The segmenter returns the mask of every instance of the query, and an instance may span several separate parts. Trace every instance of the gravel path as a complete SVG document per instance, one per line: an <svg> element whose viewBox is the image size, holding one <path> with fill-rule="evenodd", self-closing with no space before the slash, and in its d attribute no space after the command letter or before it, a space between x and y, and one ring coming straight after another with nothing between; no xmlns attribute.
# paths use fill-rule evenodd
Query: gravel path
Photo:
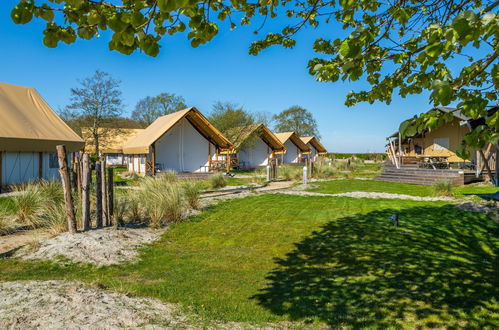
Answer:
<svg viewBox="0 0 499 330"><path fill-rule="evenodd" d="M115 264L123 262L135 260L138 255L137 249L146 243L150 243L159 238L165 229L160 230L147 228L129 228L116 230L115 228L106 228L102 229L97 229L73 235L67 233L63 233L53 238L43 240L39 242L40 246L36 251L30 251L28 247L23 247L14 255L23 259L52 259L58 256L62 256L75 262L92 263L99 266Z"/></svg>
<svg viewBox="0 0 499 330"><path fill-rule="evenodd" d="M375 199L398 199L420 201L453 201L453 198L445 197L425 197L415 196L400 194L387 193L371 192L360 192L362 191L333 194L320 193L297 190L291 190L287 191L279 192L279 193L292 195L307 196L313 196L336 197L364 198Z"/></svg>

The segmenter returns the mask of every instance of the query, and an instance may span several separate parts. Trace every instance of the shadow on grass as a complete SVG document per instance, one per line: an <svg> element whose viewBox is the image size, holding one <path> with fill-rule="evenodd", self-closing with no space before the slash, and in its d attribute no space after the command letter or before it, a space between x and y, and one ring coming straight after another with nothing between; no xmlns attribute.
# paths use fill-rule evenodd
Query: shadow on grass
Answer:
<svg viewBox="0 0 499 330"><path fill-rule="evenodd" d="M497 224L485 216L456 210L449 206L439 207L417 207L396 211L390 209L347 217L329 222L309 237L296 244L295 249L282 259L276 259L277 268L267 276L267 286L253 297L261 305L278 315L286 315L293 320L316 319L333 326L360 327L380 327L401 326L407 323L423 327L450 326L493 327L499 321L497 312L499 292L498 251L499 244ZM392 227L389 218L395 212L400 213L401 228Z"/></svg>

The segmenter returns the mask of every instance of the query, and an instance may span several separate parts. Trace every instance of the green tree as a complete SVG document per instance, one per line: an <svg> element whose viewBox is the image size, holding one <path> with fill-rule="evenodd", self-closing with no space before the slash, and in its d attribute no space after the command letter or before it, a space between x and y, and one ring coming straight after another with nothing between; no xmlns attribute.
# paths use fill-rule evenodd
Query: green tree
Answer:
<svg viewBox="0 0 499 330"><path fill-rule="evenodd" d="M89 127L92 136L96 154L99 155L99 139L107 134L110 121L119 118L123 107L120 88L120 81L116 80L109 74L98 69L93 76L78 80L80 86L76 88L71 88L71 103L63 110L62 117L66 120L71 120L76 121L82 126Z"/></svg>
<svg viewBox="0 0 499 330"><path fill-rule="evenodd" d="M187 108L184 98L172 93L162 93L154 97L147 96L138 101L131 115L132 119L143 123L146 125L150 124L159 117L165 115Z"/></svg>
<svg viewBox="0 0 499 330"><path fill-rule="evenodd" d="M251 113L240 106L234 103L218 101L213 104L212 110L208 117L209 121L218 129L225 134L230 130L237 127L244 127L250 125L255 124L255 116Z"/></svg>
<svg viewBox="0 0 499 330"><path fill-rule="evenodd" d="M389 2L370 0L338 0L276 1L264 0L256 2L223 0L208 2L197 0L124 0L115 2L86 0L23 0L12 10L11 17L15 23L26 24L36 16L47 21L43 42L49 47L56 47L58 42L73 43L77 38L90 39L98 35L100 30L110 29L113 35L108 48L127 54L139 49L152 56L156 56L160 48L159 42L163 36L185 32L193 47L209 41L216 35L223 21L229 20L231 29L257 21L257 32L262 29L262 25L279 15L286 15L290 21L277 31L271 31L261 40L254 42L250 48L250 53L255 55L265 48L278 44L291 49L296 43L294 36L302 29L333 23L332 32L339 26L345 31L330 38L317 38L312 49L323 56L309 60L309 71L318 81L328 82L365 80L370 85L369 89L349 92L345 103L350 106L360 102L380 101L390 103L395 92L402 97L427 91L431 92L430 101L436 106L457 103L465 115L475 118L486 115L486 104L496 101L499 88L499 50L497 38L499 34L498 0L400 0ZM499 112L487 118L487 124L479 126L477 133L467 135L466 144L473 145L498 141ZM423 119L414 121L417 130L427 128L446 120L445 118L423 115Z"/></svg>
<svg viewBox="0 0 499 330"><path fill-rule="evenodd" d="M273 120L275 123L274 130L278 132L288 132L292 131L295 132L300 136L314 136L320 139L320 135L318 130L317 123L313 116L311 112L299 106L293 106L288 109L284 110L278 114L273 116Z"/></svg>

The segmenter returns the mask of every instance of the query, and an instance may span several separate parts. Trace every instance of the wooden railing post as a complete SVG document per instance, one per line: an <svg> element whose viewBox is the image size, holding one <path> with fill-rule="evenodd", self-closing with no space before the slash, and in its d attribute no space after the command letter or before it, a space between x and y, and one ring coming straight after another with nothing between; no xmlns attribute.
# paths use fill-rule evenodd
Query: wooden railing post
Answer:
<svg viewBox="0 0 499 330"><path fill-rule="evenodd" d="M64 193L64 198L66 213L68 221L68 229L71 234L74 234L76 231L76 220L72 196L71 191L70 181L68 167L66 156L66 150L64 145L58 145L56 146L58 157L59 169L60 177L61 175L62 186Z"/></svg>
<svg viewBox="0 0 499 330"><path fill-rule="evenodd" d="M98 228L102 228L103 224L102 211L102 176L101 165L100 161L95 162L96 182L96 224Z"/></svg>
<svg viewBox="0 0 499 330"><path fill-rule="evenodd" d="M90 229L90 182L91 173L90 168L89 157L88 153L83 155L82 170L82 189L81 193L82 203L82 222L83 232Z"/></svg>
<svg viewBox="0 0 499 330"><path fill-rule="evenodd" d="M108 199L107 189L106 168L106 161L102 159L101 166L101 187L102 191L101 195L102 199L102 217L104 227L109 225L109 215L108 202L107 197Z"/></svg>
<svg viewBox="0 0 499 330"><path fill-rule="evenodd" d="M107 191L108 213L108 225L113 225L114 223L114 217L113 219L114 213L114 182L113 169L111 166L109 169L108 167L107 180L108 184L107 185Z"/></svg>

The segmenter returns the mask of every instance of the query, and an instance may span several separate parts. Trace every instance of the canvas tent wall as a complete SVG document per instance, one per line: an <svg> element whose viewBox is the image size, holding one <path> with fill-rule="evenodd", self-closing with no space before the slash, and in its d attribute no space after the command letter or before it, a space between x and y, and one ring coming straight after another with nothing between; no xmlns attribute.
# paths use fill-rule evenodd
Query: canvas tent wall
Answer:
<svg viewBox="0 0 499 330"><path fill-rule="evenodd" d="M128 155L130 161L128 170L142 174L149 172L153 173L170 170L178 172L210 172L213 168L212 164L219 160L219 155L223 153L230 154L233 147L229 140L208 121L196 108L192 107L159 118L134 138L127 142L123 149L124 153Z"/></svg>
<svg viewBox="0 0 499 330"><path fill-rule="evenodd" d="M311 149L310 158L312 161L318 161L320 157L325 155L327 154L327 150L326 149L320 142L317 138L312 136L313 137L301 137L301 140Z"/></svg>
<svg viewBox="0 0 499 330"><path fill-rule="evenodd" d="M277 137L263 124L257 124L244 127L237 127L230 130L227 133L228 138L234 143L234 149L236 153L235 157L237 160L237 166L243 168L256 168L268 165L273 161L277 159L277 155L284 153L287 150Z"/></svg>
<svg viewBox="0 0 499 330"><path fill-rule="evenodd" d="M127 165L129 157L123 154L123 148L126 143L143 131L143 129L119 128L107 128L103 130L103 134L99 138L99 153L106 156L106 165ZM95 154L95 143L91 133L91 128L82 128L82 135L85 142L85 153Z"/></svg>
<svg viewBox="0 0 499 330"><path fill-rule="evenodd" d="M305 144L295 132L286 132L282 133L276 133L275 135L285 147L286 151L281 157L281 163L288 164L297 164L302 163L305 157L309 157L311 151L309 147Z"/></svg>
<svg viewBox="0 0 499 330"><path fill-rule="evenodd" d="M4 83L0 83L0 187L6 185L21 184L42 179L50 180L58 177L56 149L56 145L65 145L68 152L76 152L82 149L84 145L83 140L62 121L53 110L38 93L35 89L31 88Z"/></svg>

